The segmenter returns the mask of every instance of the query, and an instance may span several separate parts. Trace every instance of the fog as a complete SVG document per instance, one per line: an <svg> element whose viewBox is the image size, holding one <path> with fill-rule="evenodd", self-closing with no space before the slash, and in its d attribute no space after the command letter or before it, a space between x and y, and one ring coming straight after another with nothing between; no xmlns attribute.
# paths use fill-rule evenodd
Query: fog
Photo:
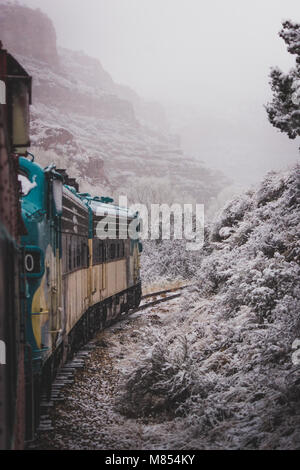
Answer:
<svg viewBox="0 0 300 470"><path fill-rule="evenodd" d="M280 168L297 160L299 142L289 140L287 136L281 134L269 125L263 105L272 97L268 81L270 67L277 65L286 71L294 65L294 59L287 51L283 41L278 35L283 19L289 18L300 22L300 4L298 0L262 0L258 1L220 0L23 0L24 5L42 8L54 22L57 32L58 45L72 49L82 50L92 56L97 57L116 82L128 85L146 99L160 101L167 110L172 129L181 134L183 149L204 161L208 165L222 169L236 180L252 182L269 170Z"/></svg>

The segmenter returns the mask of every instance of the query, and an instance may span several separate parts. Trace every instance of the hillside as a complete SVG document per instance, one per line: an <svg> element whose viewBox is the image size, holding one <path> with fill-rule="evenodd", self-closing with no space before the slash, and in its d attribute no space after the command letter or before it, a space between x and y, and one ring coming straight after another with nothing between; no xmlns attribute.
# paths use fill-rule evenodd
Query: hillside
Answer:
<svg viewBox="0 0 300 470"><path fill-rule="evenodd" d="M203 252L199 255L194 284L180 305L149 328L145 327L139 333L139 348L124 375L122 392L118 401L118 408L125 416L146 419L152 417L158 423L168 420L167 433L164 424L157 424L156 434L160 428L162 448L209 449L300 449L300 377L299 373L300 303L299 277L300 273L300 168L298 166L284 174L270 173L255 191L250 191L227 204L210 228Z"/></svg>
<svg viewBox="0 0 300 470"><path fill-rule="evenodd" d="M0 19L1 39L5 48L15 55L33 77L33 98L31 130L33 149L39 162L39 149L49 152L46 157L55 159L54 151L60 164L66 166L81 181L88 182L99 187L105 186L114 189L121 185L130 184L130 178L148 175L159 178L167 178L180 194L191 194L202 203L210 203L216 195L228 182L221 173L210 170L197 161L184 155L177 137L169 134L167 121L162 107L156 103L147 103L128 87L116 84L97 59L90 58L82 52L71 51L57 47L55 28L49 18L39 10L35 10L1 0ZM22 35L15 35L16 30L22 30Z"/></svg>

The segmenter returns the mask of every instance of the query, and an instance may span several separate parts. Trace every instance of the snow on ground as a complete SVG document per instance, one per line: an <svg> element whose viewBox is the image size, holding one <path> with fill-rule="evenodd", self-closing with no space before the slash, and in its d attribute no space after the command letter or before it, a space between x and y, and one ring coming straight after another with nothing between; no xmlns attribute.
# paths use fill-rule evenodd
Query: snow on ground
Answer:
<svg viewBox="0 0 300 470"><path fill-rule="evenodd" d="M96 346L86 361L85 370L77 372L74 385L65 388L64 392L65 398L64 402L59 402L52 413L54 430L40 433L37 448L48 449L159 449L163 446L168 447L168 435L172 436L176 432L173 421L162 422L156 418L136 419L128 418L117 411L116 400L124 371L135 357L137 351L145 342L145 329L169 322L169 311L167 306L157 306L136 314L109 328L97 336L93 342ZM178 298L167 303L169 307L176 308L178 304ZM162 434L166 439L163 443Z"/></svg>

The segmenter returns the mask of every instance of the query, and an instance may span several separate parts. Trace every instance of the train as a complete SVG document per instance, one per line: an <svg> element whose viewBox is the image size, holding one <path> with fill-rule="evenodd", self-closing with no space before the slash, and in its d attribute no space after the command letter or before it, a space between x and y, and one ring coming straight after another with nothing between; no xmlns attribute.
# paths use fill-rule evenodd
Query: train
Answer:
<svg viewBox="0 0 300 470"><path fill-rule="evenodd" d="M21 243L24 250L24 262L28 292L27 299L26 337L30 346L30 358L28 370L27 409L30 414L28 422L34 424L34 430L39 422L39 397L49 394L52 382L60 366L67 360L98 331L115 321L130 309L138 307L141 297L140 260L141 244L139 237L132 238L128 237L128 229L133 223L139 231L139 215L115 205L109 198L95 197L80 193L70 183L65 170L57 171L53 165L43 169L29 158L20 157L19 166L19 178L22 185L22 214L28 234L21 237ZM101 234L99 228L102 222L103 229Z"/></svg>
<svg viewBox="0 0 300 470"><path fill-rule="evenodd" d="M24 443L33 440L39 424L41 397L50 397L52 383L60 367L97 332L118 320L131 309L139 307L142 289L140 273L140 261L142 246L140 238L141 222L138 213L116 205L111 198L80 193L76 180L70 177L65 169L58 169L52 164L43 169L29 152L29 106L31 102L31 78L17 61L6 51L0 49L0 96L4 97L5 104L1 104L1 124L5 130L1 136L1 156L10 165L13 200L9 200L1 193L0 258L0 339L6 348L7 364L1 364L0 389L0 417L2 429L0 436L0 448L21 448ZM17 220L16 229L2 223L2 212L9 211L13 207L17 214L6 217L11 222ZM0 164L0 182L4 172ZM1 92L3 82L5 93Z"/></svg>

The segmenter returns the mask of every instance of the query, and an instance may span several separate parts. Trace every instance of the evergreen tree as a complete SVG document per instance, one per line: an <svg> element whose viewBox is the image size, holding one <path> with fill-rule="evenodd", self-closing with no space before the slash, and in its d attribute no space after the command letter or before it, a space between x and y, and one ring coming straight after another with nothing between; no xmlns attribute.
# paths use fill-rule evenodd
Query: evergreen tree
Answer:
<svg viewBox="0 0 300 470"><path fill-rule="evenodd" d="M269 120L273 126L288 134L290 140L300 136L300 24L289 21L284 21L282 29L279 34L286 44L288 52L296 56L296 64L295 68L291 69L289 73L285 74L277 67L272 69L270 75L270 83L273 94L273 101L266 106Z"/></svg>

